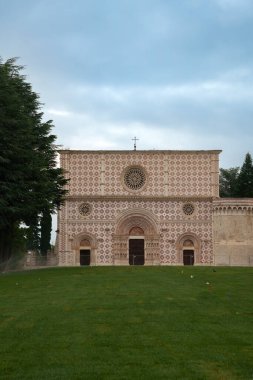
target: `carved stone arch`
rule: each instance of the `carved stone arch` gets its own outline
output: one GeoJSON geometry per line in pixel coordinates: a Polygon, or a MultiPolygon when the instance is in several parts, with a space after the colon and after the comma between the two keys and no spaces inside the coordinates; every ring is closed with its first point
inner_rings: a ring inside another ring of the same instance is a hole
{"type": "Polygon", "coordinates": [[[133,226],[129,232],[129,235],[132,236],[144,236],[144,232],[142,228],[141,227],[137,227],[135,226],[134,228],[133,226]]]}
{"type": "Polygon", "coordinates": [[[193,239],[188,239],[184,240],[183,244],[183,248],[194,248],[194,244],[192,240],[193,239]]]}
{"type": "Polygon", "coordinates": [[[90,239],[85,238],[87,239],[82,239],[80,242],[80,247],[90,247],[91,245],[90,241],[88,240],[90,239]]]}
{"type": "Polygon", "coordinates": [[[89,233],[89,232],[84,231],[80,233],[76,235],[75,235],[72,241],[72,250],[74,250],[75,254],[75,263],[76,265],[80,265],[80,248],[85,241],[85,244],[90,243],[88,244],[90,245],[85,247],[90,249],[90,265],[96,265],[96,253],[98,245],[98,241],[94,235],[89,233]]]}
{"type": "Polygon", "coordinates": [[[118,219],[116,227],[116,235],[129,235],[129,233],[133,227],[138,227],[143,230],[145,235],[158,235],[158,228],[156,219],[152,213],[144,209],[131,209],[122,213],[118,219]]]}
{"type": "Polygon", "coordinates": [[[192,242],[194,251],[194,261],[195,265],[200,263],[201,251],[201,242],[198,236],[194,233],[190,232],[187,232],[179,236],[176,242],[177,258],[177,260],[179,264],[183,264],[183,251],[186,247],[187,250],[187,245],[190,249],[190,245],[189,242],[192,242]]]}
{"type": "Polygon", "coordinates": [[[144,259],[145,265],[159,265],[160,263],[159,238],[160,239],[157,222],[153,214],[145,209],[135,209],[137,208],[124,211],[118,218],[116,225],[115,233],[113,236],[113,256],[115,265],[129,265],[130,255],[129,251],[130,249],[130,243],[131,238],[136,239],[141,235],[144,240],[144,259]]]}
{"type": "Polygon", "coordinates": [[[72,249],[78,249],[82,240],[86,240],[90,242],[91,249],[92,248],[97,248],[97,241],[96,237],[92,234],[89,233],[85,231],[83,232],[78,234],[74,236],[72,243],[72,249]]]}

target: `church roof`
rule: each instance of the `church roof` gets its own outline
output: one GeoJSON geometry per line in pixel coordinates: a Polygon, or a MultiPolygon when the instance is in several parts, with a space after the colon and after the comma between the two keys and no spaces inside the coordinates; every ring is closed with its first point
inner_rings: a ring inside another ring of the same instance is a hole
{"type": "Polygon", "coordinates": [[[155,150],[157,149],[149,150],[98,150],[82,150],[64,149],[60,149],[57,151],[61,154],[62,153],[79,153],[92,154],[96,153],[97,154],[118,154],[139,153],[143,153],[152,154],[156,153],[173,154],[177,153],[184,154],[190,154],[194,153],[199,154],[218,154],[222,152],[222,150],[155,150]]]}

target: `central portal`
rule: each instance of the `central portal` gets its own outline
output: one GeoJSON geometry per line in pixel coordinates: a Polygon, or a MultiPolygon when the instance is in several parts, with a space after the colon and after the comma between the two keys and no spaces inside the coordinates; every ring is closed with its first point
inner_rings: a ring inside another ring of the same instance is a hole
{"type": "Polygon", "coordinates": [[[89,266],[90,264],[90,250],[88,249],[81,249],[80,252],[80,265],[83,266],[89,266]]]}
{"type": "Polygon", "coordinates": [[[129,265],[144,265],[144,239],[138,238],[139,239],[130,238],[129,241],[129,265]]]}

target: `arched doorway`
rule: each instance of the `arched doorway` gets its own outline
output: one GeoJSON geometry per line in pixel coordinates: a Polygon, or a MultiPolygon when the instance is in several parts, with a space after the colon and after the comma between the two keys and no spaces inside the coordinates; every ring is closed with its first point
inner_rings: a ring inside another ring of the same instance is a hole
{"type": "Polygon", "coordinates": [[[183,246],[183,264],[186,265],[194,265],[194,243],[189,239],[188,239],[184,241],[183,246]]]}
{"type": "Polygon", "coordinates": [[[88,266],[91,265],[91,266],[96,265],[96,255],[98,243],[94,235],[93,235],[85,231],[77,235],[72,239],[72,243],[71,245],[74,258],[74,265],[88,266]]]}
{"type": "Polygon", "coordinates": [[[129,232],[129,265],[144,265],[145,261],[144,237],[144,233],[143,229],[137,226],[134,227],[133,226],[129,232]]]}
{"type": "Polygon", "coordinates": [[[200,257],[201,247],[200,240],[194,233],[188,232],[179,237],[177,240],[176,244],[177,254],[177,258],[178,264],[189,265],[195,265],[200,263],[200,257]]]}
{"type": "Polygon", "coordinates": [[[141,209],[129,209],[122,213],[117,222],[115,234],[113,237],[113,247],[114,265],[160,265],[159,244],[160,236],[158,232],[157,223],[153,214],[147,210],[141,209]]]}
{"type": "Polygon", "coordinates": [[[79,249],[80,255],[80,266],[89,266],[91,262],[91,245],[89,240],[88,239],[85,239],[81,240],[79,249]]]}

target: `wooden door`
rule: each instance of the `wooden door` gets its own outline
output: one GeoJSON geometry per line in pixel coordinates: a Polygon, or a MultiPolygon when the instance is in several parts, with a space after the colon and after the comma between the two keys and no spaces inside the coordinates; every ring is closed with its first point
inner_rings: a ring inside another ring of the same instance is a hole
{"type": "Polygon", "coordinates": [[[83,266],[88,265],[89,267],[90,263],[90,250],[88,249],[81,249],[80,252],[80,265],[83,266]]]}
{"type": "Polygon", "coordinates": [[[186,265],[194,265],[194,250],[189,250],[189,249],[187,250],[183,250],[183,264],[186,265]]]}
{"type": "Polygon", "coordinates": [[[129,242],[129,264],[132,265],[144,265],[144,260],[145,262],[144,255],[144,239],[130,239],[129,242]]]}

